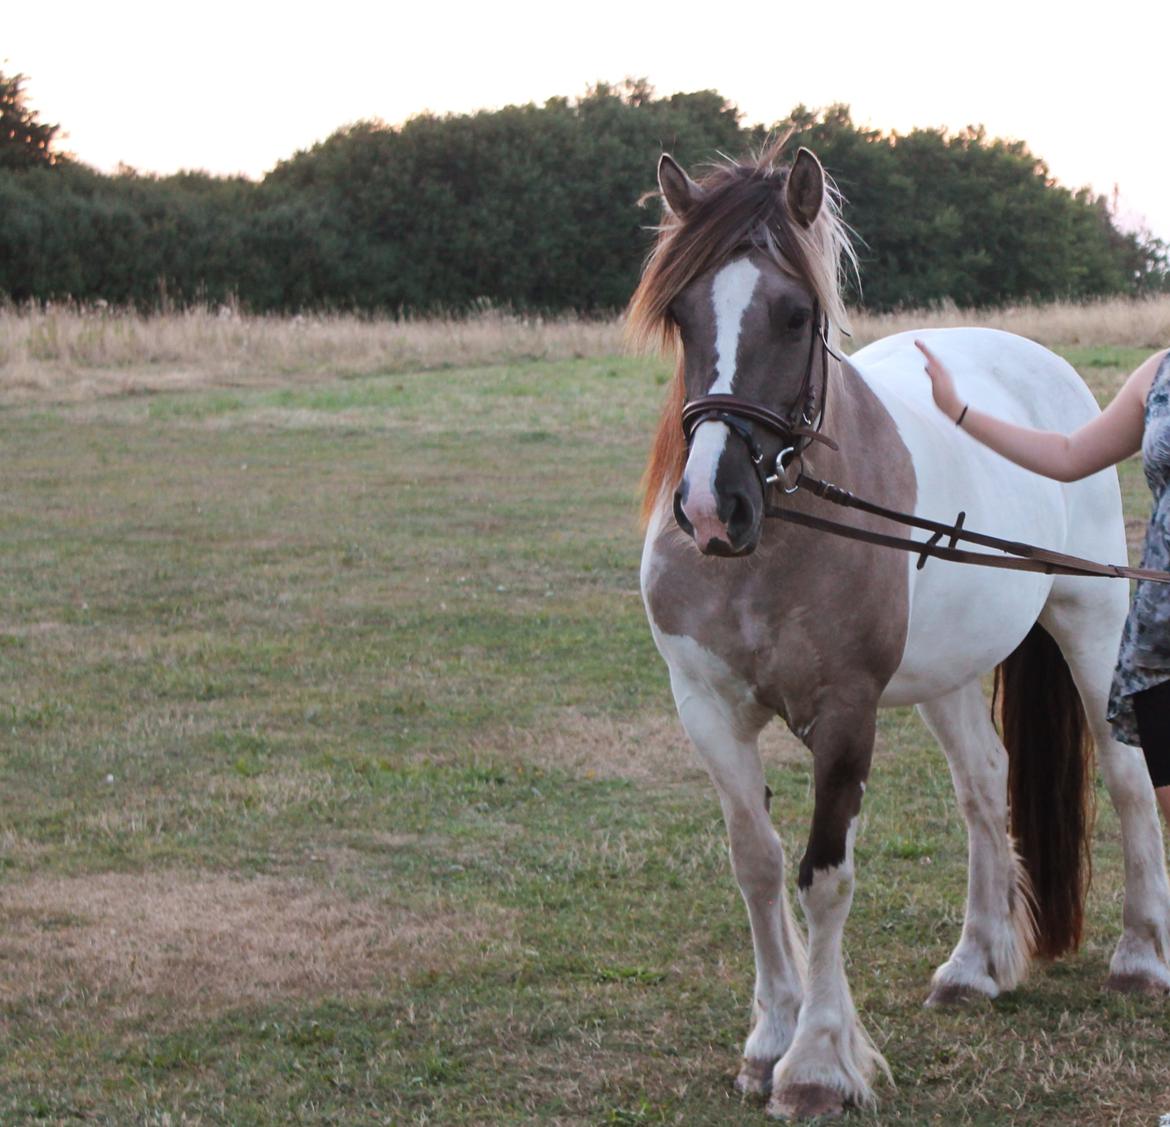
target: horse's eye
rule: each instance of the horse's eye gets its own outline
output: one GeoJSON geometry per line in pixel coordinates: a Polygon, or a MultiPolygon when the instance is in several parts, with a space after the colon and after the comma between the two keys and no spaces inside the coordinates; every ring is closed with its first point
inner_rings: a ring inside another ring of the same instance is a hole
{"type": "Polygon", "coordinates": [[[797,331],[803,329],[810,319],[810,312],[807,310],[798,310],[791,315],[788,321],[787,326],[788,330],[793,331],[797,331]]]}

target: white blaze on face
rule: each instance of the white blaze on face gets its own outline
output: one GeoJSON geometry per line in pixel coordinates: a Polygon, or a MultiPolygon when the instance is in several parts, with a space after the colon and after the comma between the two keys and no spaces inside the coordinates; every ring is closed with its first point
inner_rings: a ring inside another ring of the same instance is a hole
{"type": "MultiPolygon", "coordinates": [[[[739,340],[744,315],[751,302],[760,274],[759,269],[744,257],[729,264],[716,274],[712,287],[712,301],[715,317],[715,380],[707,394],[732,394],[739,340]]],[[[700,425],[694,435],[684,477],[687,484],[687,499],[682,508],[695,529],[696,538],[701,545],[723,533],[724,529],[716,514],[715,477],[729,432],[726,424],[710,421],[700,425]]]]}
{"type": "Polygon", "coordinates": [[[744,315],[751,301],[760,273],[759,269],[744,257],[723,268],[715,277],[712,288],[712,299],[715,315],[716,338],[715,342],[717,378],[707,394],[732,394],[739,339],[744,315]]]}

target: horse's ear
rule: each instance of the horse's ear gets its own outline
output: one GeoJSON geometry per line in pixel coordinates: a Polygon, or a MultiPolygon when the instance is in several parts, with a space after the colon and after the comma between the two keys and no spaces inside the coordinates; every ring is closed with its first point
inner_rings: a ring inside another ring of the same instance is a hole
{"type": "Polygon", "coordinates": [[[659,159],[657,175],[660,190],[668,206],[673,213],[681,218],[703,198],[703,191],[668,153],[663,153],[659,159]]]}
{"type": "Polygon", "coordinates": [[[789,211],[794,218],[805,227],[811,226],[819,213],[823,204],[825,192],[825,175],[818,158],[808,149],[801,147],[794,161],[787,180],[786,191],[786,200],[789,211]]]}

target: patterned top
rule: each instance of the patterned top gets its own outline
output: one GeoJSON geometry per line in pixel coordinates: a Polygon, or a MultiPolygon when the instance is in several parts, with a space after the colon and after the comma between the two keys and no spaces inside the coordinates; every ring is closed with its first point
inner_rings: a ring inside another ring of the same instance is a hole
{"type": "MultiPolygon", "coordinates": [[[[1138,581],[1124,628],[1107,713],[1115,737],[1123,743],[1140,745],[1131,695],[1170,680],[1170,592],[1161,584],[1138,581]]],[[[1147,529],[1141,567],[1170,571],[1170,441],[1170,358],[1169,354],[1159,365],[1147,396],[1142,451],[1144,473],[1153,496],[1153,508],[1147,529]]]]}

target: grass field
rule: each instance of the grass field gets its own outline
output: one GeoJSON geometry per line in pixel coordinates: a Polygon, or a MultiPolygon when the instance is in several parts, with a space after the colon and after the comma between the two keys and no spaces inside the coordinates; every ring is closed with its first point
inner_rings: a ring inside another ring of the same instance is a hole
{"type": "MultiPolygon", "coordinates": [[[[37,360],[37,380],[12,321],[0,390],[0,1123],[219,1124],[763,1123],[762,1106],[731,1091],[752,990],[751,944],[715,797],[681,736],[637,593],[636,486],[666,367],[572,345],[536,360],[480,353],[328,369],[328,356],[249,380],[234,366],[146,355],[37,360]]],[[[912,711],[884,713],[858,850],[859,886],[846,937],[854,996],[898,1083],[881,1087],[876,1123],[1154,1124],[1170,1107],[1170,1006],[1100,992],[1120,915],[1119,833],[1103,793],[1087,941],[1078,956],[1037,970],[1023,988],[991,1005],[949,1014],[922,1010],[929,975],[958,937],[965,884],[965,837],[944,763],[912,711]]],[[[765,738],[774,817],[792,861],[800,856],[811,810],[808,754],[779,730],[765,738]]],[[[1148,349],[1072,340],[1062,348],[1103,396],[1148,349]]],[[[1132,526],[1140,534],[1144,485],[1134,463],[1122,469],[1132,526]]]]}

